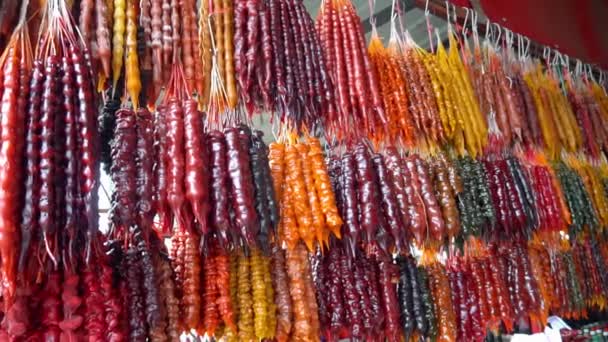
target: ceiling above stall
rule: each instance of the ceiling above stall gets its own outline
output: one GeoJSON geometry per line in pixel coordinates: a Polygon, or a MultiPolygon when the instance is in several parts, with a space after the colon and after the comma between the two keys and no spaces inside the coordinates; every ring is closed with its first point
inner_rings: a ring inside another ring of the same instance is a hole
{"type": "MultiPolygon", "coordinates": [[[[450,0],[450,2],[458,6],[465,6],[484,13],[491,20],[515,32],[525,35],[539,43],[553,48],[568,55],[579,59],[586,63],[595,64],[608,71],[608,24],[606,20],[608,16],[608,0],[538,0],[534,1],[524,0],[450,0]]],[[[432,4],[440,1],[430,0],[432,4]]]]}

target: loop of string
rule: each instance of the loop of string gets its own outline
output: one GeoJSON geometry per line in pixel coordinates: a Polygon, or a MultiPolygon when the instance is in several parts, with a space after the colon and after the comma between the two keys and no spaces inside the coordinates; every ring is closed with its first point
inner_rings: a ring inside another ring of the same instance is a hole
{"type": "Polygon", "coordinates": [[[370,12],[369,17],[369,22],[373,29],[375,30],[376,26],[376,20],[374,15],[375,1],[376,0],[368,0],[369,12],[370,12]]]}
{"type": "Polygon", "coordinates": [[[594,82],[596,81],[593,73],[592,68],[590,64],[586,64],[586,71],[588,75],[589,78],[594,82]]]}
{"type": "Polygon", "coordinates": [[[434,32],[437,40],[438,42],[439,45],[441,43],[441,39],[439,31],[439,29],[435,28],[434,32]]]}
{"type": "Polygon", "coordinates": [[[557,59],[558,59],[559,64],[563,66],[564,64],[565,63],[561,53],[559,51],[555,50],[555,54],[557,59]]]}
{"type": "Polygon", "coordinates": [[[549,48],[548,47],[544,47],[543,50],[543,55],[542,53],[543,59],[544,59],[548,69],[550,66],[549,48]]]}
{"type": "Polygon", "coordinates": [[[400,2],[401,1],[396,0],[392,0],[392,18],[395,17],[401,17],[402,13],[403,14],[401,9],[400,2]]]}
{"type": "Polygon", "coordinates": [[[505,39],[507,43],[508,46],[512,46],[513,45],[514,35],[513,31],[511,31],[507,29],[505,29],[505,39]]]}
{"type": "Polygon", "coordinates": [[[512,46],[512,41],[510,35],[510,30],[503,28],[505,37],[503,39],[501,43],[502,43],[503,50],[508,56],[508,53],[512,46]]]}
{"type": "MultiPolygon", "coordinates": [[[[551,64],[552,65],[554,66],[557,65],[558,59],[558,55],[557,51],[553,50],[550,50],[554,52],[553,58],[551,64]]],[[[550,58],[550,54],[549,52],[549,56],[550,58]]]]}
{"type": "Polygon", "coordinates": [[[484,38],[487,42],[491,36],[491,30],[492,32],[491,24],[489,19],[486,19],[485,37],[484,38]]]}
{"type": "Polygon", "coordinates": [[[500,25],[496,23],[492,23],[493,26],[496,26],[497,33],[497,37],[494,43],[494,45],[498,47],[500,42],[500,40],[502,36],[502,30],[500,25]]]}
{"type": "Polygon", "coordinates": [[[517,46],[518,56],[518,60],[522,60],[523,58],[522,59],[523,53],[522,55],[523,49],[523,41],[522,36],[518,34],[517,37],[517,46]]]}
{"type": "Polygon", "coordinates": [[[479,37],[477,25],[478,21],[478,14],[474,11],[472,11],[472,20],[471,24],[473,35],[474,42],[477,47],[479,47],[479,37]]]}
{"type": "MultiPolygon", "coordinates": [[[[452,17],[453,22],[454,20],[455,25],[459,24],[457,22],[458,15],[457,14],[456,7],[454,4],[452,7],[453,12],[452,17]]],[[[449,5],[447,9],[448,11],[449,13],[449,5]]]]}
{"type": "MultiPolygon", "coordinates": [[[[446,9],[446,20],[448,28],[448,33],[451,34],[452,32],[452,23],[450,19],[450,12],[449,7],[449,3],[447,0],[445,1],[446,9]]],[[[427,6],[428,4],[428,0],[427,1],[427,6]]]]}
{"type": "Polygon", "coordinates": [[[405,14],[401,9],[399,1],[396,0],[396,5],[398,17],[399,25],[399,26],[402,36],[405,32],[405,27],[407,27],[407,23],[404,23],[405,19],[405,14]]]}
{"type": "MultiPolygon", "coordinates": [[[[392,0],[391,11],[391,17],[390,36],[389,41],[393,42],[394,41],[399,42],[399,36],[397,32],[396,23],[398,17],[399,21],[401,17],[401,11],[399,7],[399,2],[396,0],[392,0]]],[[[401,21],[400,20],[400,25],[401,25],[401,21]]],[[[402,26],[401,29],[403,30],[402,26]]]]}
{"type": "Polygon", "coordinates": [[[588,74],[588,68],[587,70],[588,64],[581,63],[581,73],[584,79],[588,79],[589,75],[588,74]]]}
{"type": "Polygon", "coordinates": [[[466,8],[465,6],[465,17],[463,23],[462,34],[465,38],[468,31],[467,24],[469,16],[469,8],[466,8]]]}
{"type": "Polygon", "coordinates": [[[430,12],[428,8],[429,4],[429,0],[426,0],[425,6],[425,10],[424,12],[427,29],[427,31],[429,42],[430,49],[432,53],[434,53],[434,49],[432,35],[432,26],[430,20],[430,15],[429,17],[430,12]]]}
{"type": "Polygon", "coordinates": [[[429,44],[431,52],[432,53],[434,53],[435,52],[432,36],[433,27],[430,21],[430,20],[429,16],[426,16],[427,33],[428,33],[429,44]]]}

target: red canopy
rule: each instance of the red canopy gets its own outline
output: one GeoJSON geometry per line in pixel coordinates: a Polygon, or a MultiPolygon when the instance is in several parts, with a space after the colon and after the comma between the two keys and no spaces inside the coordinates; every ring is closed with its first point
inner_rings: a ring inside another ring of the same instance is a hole
{"type": "MultiPolygon", "coordinates": [[[[480,0],[481,7],[489,19],[513,31],[524,35],[539,43],[553,48],[572,57],[578,58],[585,62],[600,65],[604,70],[608,70],[608,0],[508,0],[480,0]]],[[[454,5],[472,8],[469,0],[450,0],[454,5]]]]}

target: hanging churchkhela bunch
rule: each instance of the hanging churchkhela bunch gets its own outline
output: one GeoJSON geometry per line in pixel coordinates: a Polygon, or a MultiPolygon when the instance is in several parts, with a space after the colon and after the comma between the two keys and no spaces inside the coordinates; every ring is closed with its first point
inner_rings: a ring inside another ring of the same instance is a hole
{"type": "Polygon", "coordinates": [[[122,309],[113,279],[114,271],[109,264],[98,232],[97,209],[98,164],[94,89],[89,52],[79,37],[64,1],[48,1],[42,9],[46,14],[41,25],[42,33],[33,55],[26,22],[27,2],[23,5],[18,26],[0,60],[2,67],[2,157],[4,161],[1,170],[4,224],[2,255],[3,310],[5,314],[2,326],[3,339],[96,339],[114,335],[119,341],[124,334],[118,323],[122,309]]]}
{"type": "Polygon", "coordinates": [[[361,243],[369,250],[377,246],[385,252],[394,252],[407,253],[409,241],[421,246],[438,246],[460,236],[460,222],[456,199],[462,191],[461,180],[454,166],[443,154],[427,162],[416,153],[403,157],[391,146],[381,153],[370,154],[370,149],[366,144],[360,143],[339,155],[331,156],[329,163],[335,183],[334,189],[340,202],[339,206],[341,215],[345,221],[341,234],[349,254],[354,255],[356,247],[361,243]]]}
{"type": "Polygon", "coordinates": [[[141,107],[135,111],[131,108],[131,103],[126,103],[116,112],[114,138],[112,145],[112,156],[111,176],[116,188],[112,197],[113,205],[111,214],[112,226],[109,235],[126,247],[123,251],[120,246],[116,246],[118,257],[118,267],[123,270],[121,281],[125,290],[123,304],[127,307],[128,327],[128,340],[144,341],[147,336],[165,336],[165,323],[161,318],[161,301],[157,284],[156,266],[154,260],[162,250],[152,231],[155,209],[153,205],[153,159],[147,157],[145,152],[153,150],[154,138],[153,117],[145,107],[141,107]],[[155,284],[151,286],[140,287],[142,283],[155,284]]]}
{"type": "Polygon", "coordinates": [[[201,80],[197,82],[201,103],[208,113],[213,117],[227,109],[234,110],[238,103],[239,99],[236,82],[236,52],[238,45],[236,40],[238,28],[239,16],[238,4],[231,0],[214,0],[200,2],[197,40],[199,47],[197,57],[202,64],[203,71],[201,80]]]}
{"type": "Polygon", "coordinates": [[[325,164],[322,149],[318,139],[310,137],[302,143],[291,139],[285,142],[275,142],[270,145],[268,155],[272,187],[280,208],[280,215],[279,239],[289,249],[294,249],[301,240],[308,247],[309,251],[313,251],[315,242],[321,246],[328,246],[330,233],[339,238],[342,221],[338,211],[330,177],[327,166],[325,164]]]}
{"type": "MultiPolygon", "coordinates": [[[[251,114],[262,109],[272,112],[276,112],[281,122],[286,123],[295,128],[310,127],[319,123],[319,119],[335,116],[335,110],[332,86],[321,47],[313,22],[302,1],[254,1],[236,0],[232,5],[234,9],[234,48],[227,51],[233,59],[225,61],[225,68],[219,56],[216,59],[221,75],[224,67],[226,71],[225,83],[229,100],[231,100],[231,88],[235,79],[238,86],[238,96],[247,113],[251,114]],[[235,69],[228,69],[233,64],[235,69]]],[[[212,26],[218,55],[221,53],[217,35],[223,33],[217,24],[212,26]]],[[[213,23],[223,15],[212,13],[209,18],[213,23]]],[[[206,26],[201,31],[206,34],[206,26]]],[[[207,57],[208,63],[211,57],[207,57]]]]}
{"type": "MultiPolygon", "coordinates": [[[[119,12],[125,10],[126,0],[117,1],[115,5],[113,1],[106,1],[86,0],[80,2],[80,7],[72,6],[72,12],[75,18],[78,18],[78,30],[82,38],[83,45],[91,52],[92,61],[96,68],[98,68],[100,78],[104,79],[111,79],[113,76],[111,72],[114,67],[112,59],[112,44],[118,44],[118,41],[113,41],[112,29],[112,25],[114,14],[114,9],[117,8],[119,12]]],[[[91,69],[93,75],[97,75],[96,70],[91,69]]]]}
{"type": "Polygon", "coordinates": [[[174,341],[187,334],[231,341],[271,340],[334,341],[347,338],[370,340],[483,340],[488,334],[511,333],[525,325],[537,333],[553,314],[576,320],[606,309],[608,299],[605,232],[608,221],[608,166],[606,162],[608,103],[605,87],[579,64],[571,70],[557,57],[545,64],[530,58],[522,41],[513,49],[513,34],[505,34],[504,43],[488,34],[481,43],[474,25],[472,44],[448,24],[448,45],[422,50],[394,14],[386,47],[374,28],[368,45],[354,6],[349,0],[324,0],[314,23],[301,1],[189,0],[83,0],[79,2],[48,0],[42,9],[24,6],[14,32],[0,58],[0,207],[0,276],[3,302],[0,335],[5,340],[55,340],[174,341]],[[113,181],[108,229],[98,233],[97,187],[101,162],[113,181]],[[252,115],[270,111],[278,137],[271,143],[252,124],[252,115]]]}
{"type": "Polygon", "coordinates": [[[360,25],[360,20],[353,5],[350,1],[336,0],[328,0],[322,2],[316,21],[316,25],[321,45],[326,56],[328,75],[335,82],[336,106],[336,114],[328,116],[325,129],[333,136],[343,138],[352,135],[356,132],[362,135],[372,135],[377,131],[383,130],[387,122],[376,71],[372,65],[365,44],[365,39],[360,25]]]}
{"type": "Polygon", "coordinates": [[[387,123],[387,132],[378,131],[374,133],[374,140],[380,140],[385,139],[392,143],[400,142],[410,147],[415,142],[416,134],[408,97],[407,87],[410,83],[407,82],[406,76],[402,71],[401,55],[400,38],[395,27],[394,19],[391,23],[391,33],[388,46],[384,47],[375,27],[373,25],[372,36],[369,43],[368,50],[370,61],[378,75],[378,81],[385,111],[387,123]]]}
{"type": "Polygon", "coordinates": [[[401,57],[403,73],[408,81],[407,87],[412,114],[417,129],[422,132],[427,139],[441,144],[446,138],[446,132],[444,132],[444,126],[449,126],[449,118],[446,113],[442,113],[440,106],[442,99],[434,92],[435,86],[432,82],[433,78],[431,77],[433,69],[425,67],[428,54],[429,53],[417,46],[408,32],[405,32],[401,46],[401,57]]]}
{"type": "Polygon", "coordinates": [[[385,337],[392,341],[396,341],[400,335],[399,310],[396,291],[393,285],[393,279],[396,275],[396,267],[388,260],[378,259],[374,256],[367,257],[362,253],[358,253],[357,259],[351,259],[341,243],[335,243],[326,255],[316,255],[319,260],[314,273],[316,279],[316,289],[318,293],[327,293],[326,297],[317,297],[319,304],[319,320],[322,334],[330,341],[335,341],[342,338],[372,338],[385,337]]]}
{"type": "MultiPolygon", "coordinates": [[[[38,217],[34,215],[34,211],[40,211],[38,199],[33,196],[34,189],[39,192],[38,186],[32,183],[30,172],[40,176],[38,156],[41,149],[37,146],[30,146],[35,134],[33,125],[25,121],[32,121],[28,97],[30,93],[40,103],[42,99],[42,83],[45,73],[42,57],[33,59],[28,30],[25,20],[25,14],[22,12],[18,25],[0,58],[0,66],[2,73],[0,88],[2,121],[0,134],[2,150],[0,157],[3,161],[3,165],[0,169],[0,182],[2,189],[0,196],[2,200],[0,214],[4,223],[2,229],[2,240],[0,244],[1,274],[3,280],[2,292],[11,305],[17,289],[17,269],[23,270],[29,254],[30,246],[37,243],[32,237],[35,226],[39,226],[38,217]],[[17,201],[25,190],[26,204],[22,213],[17,201]],[[24,170],[27,176],[21,179],[24,170]],[[33,153],[36,158],[30,158],[33,153]],[[26,165],[25,171],[22,165],[26,165]]],[[[40,107],[31,109],[32,113],[40,116],[40,107]]]]}
{"type": "Polygon", "coordinates": [[[126,309],[124,313],[127,324],[124,339],[136,341],[144,341],[149,337],[155,340],[166,340],[168,336],[175,336],[175,322],[170,319],[160,295],[164,292],[170,299],[173,295],[166,289],[174,287],[167,283],[167,274],[161,271],[161,260],[167,253],[154,233],[153,221],[158,211],[155,198],[155,160],[147,154],[153,152],[155,144],[155,118],[140,99],[145,98],[140,75],[140,58],[144,58],[138,43],[138,4],[133,1],[114,2],[113,15],[112,91],[103,109],[104,122],[110,126],[103,128],[108,131],[114,125],[108,164],[112,180],[115,186],[112,196],[111,225],[108,235],[117,242],[115,248],[117,266],[121,271],[120,284],[123,295],[122,302],[126,309]],[[119,109],[112,113],[116,107],[116,91],[120,90],[123,79],[125,95],[119,109]],[[125,72],[121,78],[123,64],[125,72]],[[143,283],[152,285],[142,287],[143,283]]]}

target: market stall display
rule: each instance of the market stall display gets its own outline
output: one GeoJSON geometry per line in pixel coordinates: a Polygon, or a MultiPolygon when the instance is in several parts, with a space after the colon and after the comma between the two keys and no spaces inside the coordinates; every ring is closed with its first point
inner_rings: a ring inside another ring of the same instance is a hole
{"type": "Polygon", "coordinates": [[[394,2],[390,38],[385,47],[375,28],[367,45],[356,10],[350,0],[323,0],[316,21],[309,16],[301,0],[222,0],[218,1],[122,0],[24,2],[17,25],[0,58],[0,294],[1,340],[47,340],[176,341],[183,335],[239,341],[315,341],[323,339],[482,341],[487,334],[509,333],[523,326],[539,332],[552,314],[576,320],[607,308],[608,142],[608,96],[602,80],[597,80],[579,63],[572,69],[559,56],[542,62],[528,55],[522,40],[507,32],[502,41],[491,34],[479,38],[474,25],[471,41],[448,21],[448,47],[439,40],[430,52],[420,48],[402,24],[398,4],[394,2]],[[108,227],[99,228],[97,202],[101,163],[113,182],[108,227]],[[268,111],[276,127],[272,143],[252,123],[252,117],[268,111]]]}

